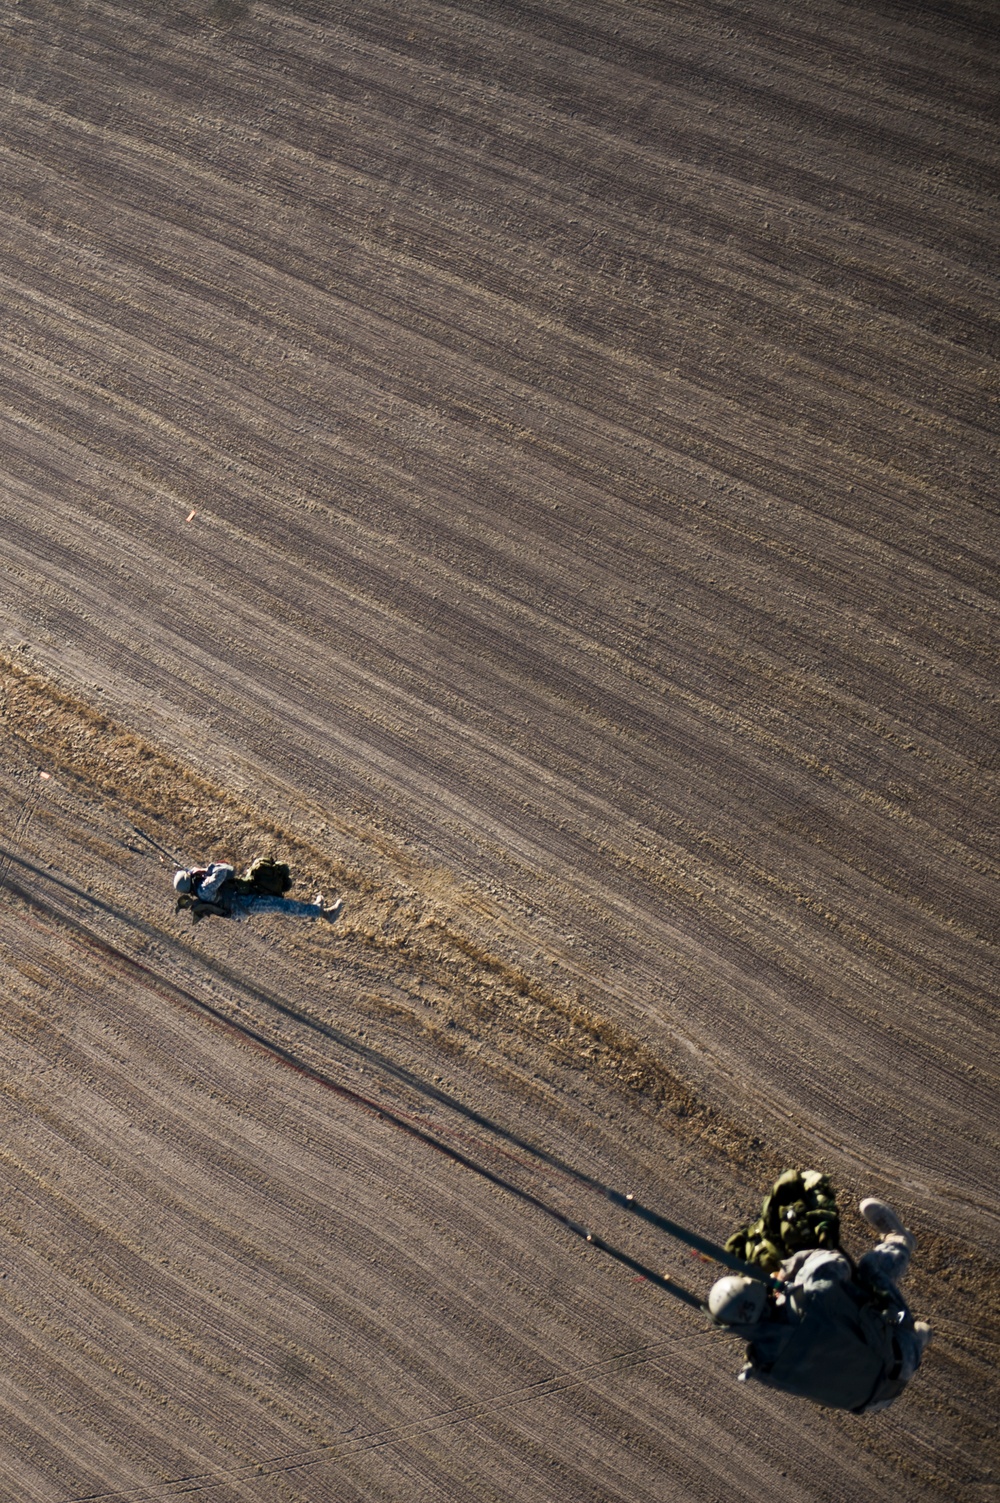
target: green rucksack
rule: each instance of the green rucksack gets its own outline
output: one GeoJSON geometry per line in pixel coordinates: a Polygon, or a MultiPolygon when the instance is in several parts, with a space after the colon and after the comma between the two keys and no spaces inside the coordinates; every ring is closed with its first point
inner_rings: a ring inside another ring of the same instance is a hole
{"type": "Polygon", "coordinates": [[[257,858],[248,868],[240,880],[244,893],[262,896],[281,896],[292,887],[292,880],[289,866],[269,858],[257,858]]]}
{"type": "Polygon", "coordinates": [[[787,1170],[779,1177],[764,1200],[760,1217],[737,1230],[725,1243],[726,1250],[769,1273],[776,1272],[784,1259],[803,1249],[836,1249],[839,1245],[840,1225],[835,1192],[828,1178],[814,1170],[787,1170]]]}

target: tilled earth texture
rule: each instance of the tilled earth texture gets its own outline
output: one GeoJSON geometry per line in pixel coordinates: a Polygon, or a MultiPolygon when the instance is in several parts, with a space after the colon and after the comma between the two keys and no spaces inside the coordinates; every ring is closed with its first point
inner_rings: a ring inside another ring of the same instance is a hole
{"type": "Polygon", "coordinates": [[[0,877],[0,1503],[376,1503],[856,1503],[998,1499],[1000,1223],[996,925],[996,367],[1000,35],[993,0],[697,0],[6,0],[0,11],[0,877]],[[854,1208],[861,1193],[890,1197],[920,1237],[908,1290],[936,1339],[903,1400],[863,1420],[734,1383],[741,1348],[646,1274],[705,1295],[715,1269],[606,1191],[719,1239],[753,1213],[774,1174],[796,1164],[832,1174],[855,1255],[871,1241],[854,1208]],[[344,895],[341,921],[200,922],[173,911],[172,863],[265,854],[291,861],[299,897],[344,895]]]}

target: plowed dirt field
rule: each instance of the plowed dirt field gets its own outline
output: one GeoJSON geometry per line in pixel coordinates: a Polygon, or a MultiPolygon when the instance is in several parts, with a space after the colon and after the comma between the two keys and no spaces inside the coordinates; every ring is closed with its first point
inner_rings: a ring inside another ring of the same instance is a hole
{"type": "Polygon", "coordinates": [[[137,1503],[182,1496],[246,1503],[833,1503],[1000,1498],[1000,1151],[996,980],[998,199],[1000,33],[992,4],[427,0],[9,0],[0,12],[0,1396],[0,1503],[137,1503]],[[609,1198],[610,1189],[720,1240],[786,1164],[823,1166],[841,1189],[848,1246],[864,1248],[856,1196],[885,1193],[918,1232],[911,1298],[936,1331],[924,1368],[893,1410],[861,1420],[734,1384],[740,1348],[621,1259],[706,1293],[714,1269],[609,1198]],[[299,895],[343,893],[339,924],[190,922],[173,911],[173,861],[246,860],[267,850],[293,862],[299,895]]]}

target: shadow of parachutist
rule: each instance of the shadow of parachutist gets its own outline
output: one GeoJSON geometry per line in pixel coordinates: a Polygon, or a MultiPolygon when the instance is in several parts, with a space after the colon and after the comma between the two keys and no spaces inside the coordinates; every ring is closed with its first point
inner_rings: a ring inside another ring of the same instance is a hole
{"type": "MultiPolygon", "coordinates": [[[[557,1207],[476,1159],[399,1111],[314,1067],[273,1038],[217,1007],[179,983],[161,976],[149,965],[104,939],[79,918],[8,877],[5,886],[31,909],[59,922],[94,952],[136,975],[147,990],[156,991],[206,1018],[223,1031],[240,1037],[257,1051],[293,1070],[295,1073],[369,1113],[517,1199],[638,1276],[699,1312],[705,1308],[698,1296],[585,1227],[557,1207]]],[[[603,1190],[608,1198],[677,1234],[691,1246],[694,1235],[665,1220],[566,1164],[562,1171],[578,1181],[603,1190]]],[[[544,1153],[442,1093],[434,1092],[465,1115],[550,1164],[562,1164],[555,1156],[544,1153]]],[[[40,869],[15,857],[16,861],[41,875],[40,869]]],[[[716,1248],[716,1255],[729,1261],[729,1255],[716,1248]]],[[[106,904],[98,903],[105,911],[114,912],[106,904]]],[[[281,1007],[291,1017],[296,1011],[281,1007]]],[[[707,1249],[714,1246],[696,1238],[707,1249]]],[[[70,891],[73,884],[59,882],[70,891]]]]}
{"type": "MultiPolygon", "coordinates": [[[[709,1258],[743,1273],[747,1265],[714,1243],[639,1203],[632,1194],[620,1191],[526,1139],[349,1034],[300,1010],[219,960],[208,961],[202,952],[135,916],[130,915],[77,886],[0,846],[0,854],[9,858],[8,873],[1,883],[26,903],[67,924],[101,952],[122,963],[198,1011],[283,1060],[294,1069],[342,1095],[374,1107],[378,1113],[444,1152],[439,1140],[379,1103],[371,1103],[357,1092],[330,1079],[257,1030],[215,1007],[180,983],[162,976],[141,960],[102,938],[78,918],[11,879],[9,870],[14,865],[59,888],[92,909],[102,912],[152,941],[166,945],[261,1004],[265,1009],[336,1045],[382,1075],[400,1083],[419,1096],[449,1110],[501,1142],[515,1148],[709,1258]]],[[[560,1219],[577,1232],[577,1224],[450,1148],[449,1155],[560,1219]]]]}

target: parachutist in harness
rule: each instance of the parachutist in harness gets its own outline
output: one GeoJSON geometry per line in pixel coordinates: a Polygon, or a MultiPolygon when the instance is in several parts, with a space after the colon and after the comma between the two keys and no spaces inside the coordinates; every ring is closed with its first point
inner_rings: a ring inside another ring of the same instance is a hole
{"type": "Polygon", "coordinates": [[[258,858],[240,877],[236,877],[234,867],[227,863],[212,863],[208,866],[177,870],[173,879],[174,889],[177,893],[176,911],[190,911],[194,923],[207,915],[243,919],[255,914],[274,913],[335,921],[343,911],[343,899],[327,904],[319,893],[311,903],[300,902],[283,896],[293,886],[289,866],[266,858],[258,858]]]}
{"type": "Polygon", "coordinates": [[[765,1201],[761,1219],[731,1236],[726,1248],[762,1270],[760,1277],[740,1275],[721,1278],[709,1293],[708,1310],[714,1321],[747,1341],[747,1362],[739,1376],[829,1407],[866,1415],[886,1408],[898,1398],[918,1368],[932,1332],[926,1323],[915,1320],[898,1288],[915,1248],[915,1239],[889,1205],[872,1198],[861,1201],[860,1212],[880,1235],[880,1242],[855,1264],[839,1247],[839,1218],[830,1182],[814,1171],[789,1172],[781,1177],[765,1201]]]}

